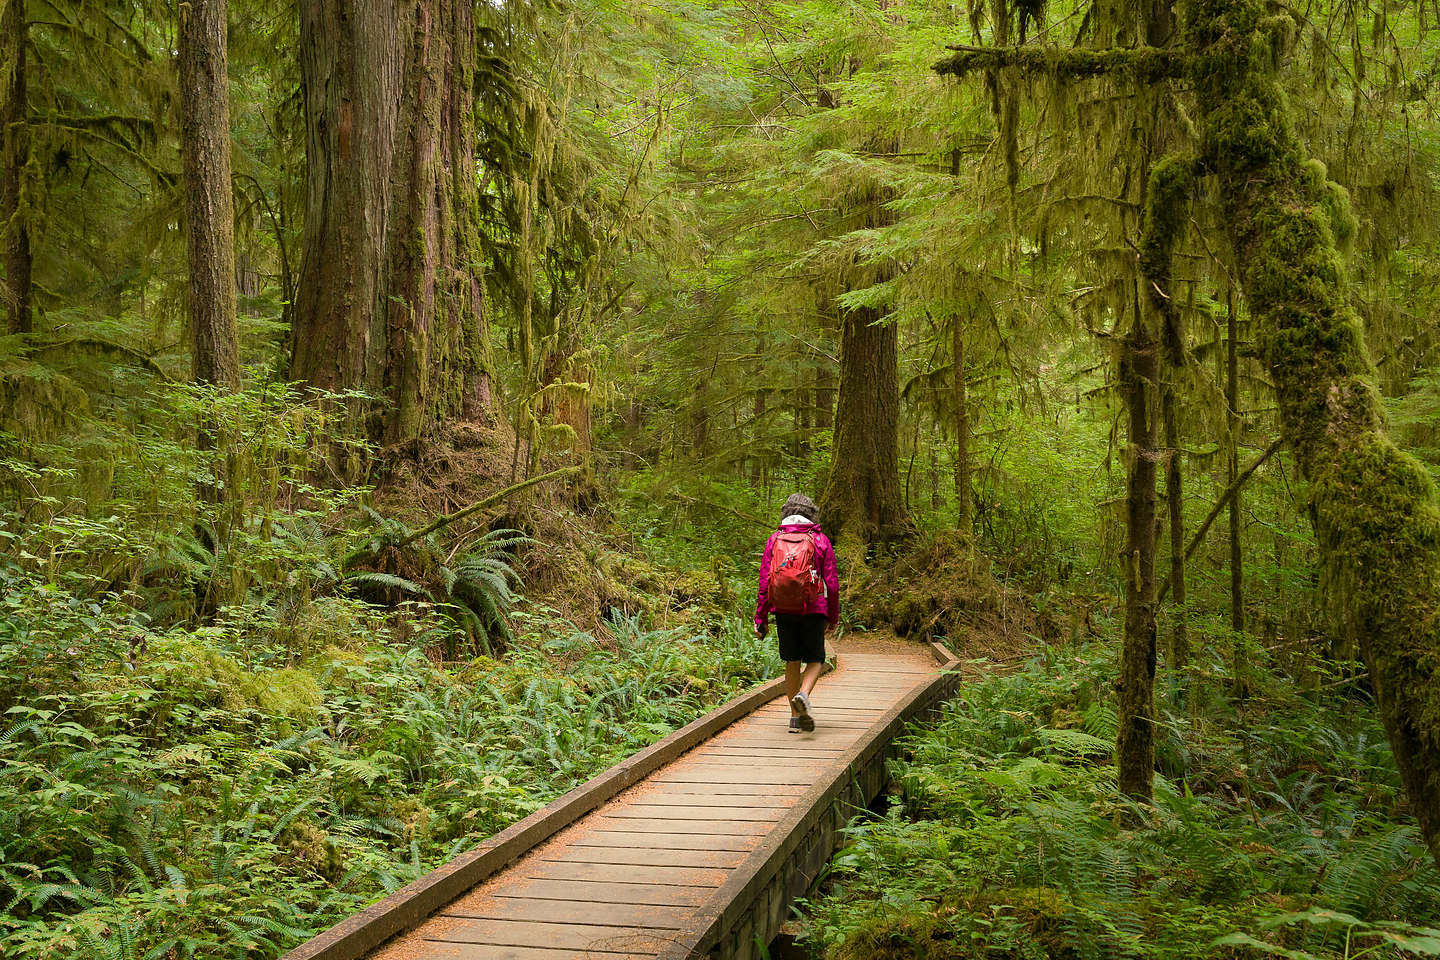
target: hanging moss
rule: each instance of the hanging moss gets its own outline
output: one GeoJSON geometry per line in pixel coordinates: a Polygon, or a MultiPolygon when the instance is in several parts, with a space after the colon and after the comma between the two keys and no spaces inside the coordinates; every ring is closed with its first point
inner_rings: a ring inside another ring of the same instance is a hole
{"type": "Polygon", "coordinates": [[[1143,47],[1128,49],[1111,48],[1094,50],[1045,47],[1001,47],[990,48],[965,48],[934,65],[934,71],[959,78],[973,73],[1015,67],[1032,76],[1049,74],[1061,79],[1077,79],[1107,75],[1145,84],[1183,76],[1186,60],[1175,51],[1143,47]]]}
{"type": "Polygon", "coordinates": [[[1367,663],[1384,723],[1409,795],[1432,853],[1440,860],[1440,569],[1440,509],[1432,482],[1419,463],[1396,448],[1388,434],[1360,323],[1352,307],[1339,247],[1355,235],[1355,225],[1345,191],[1329,182],[1323,165],[1305,159],[1274,70],[1294,35],[1286,17],[1266,16],[1259,0],[1198,0],[1189,7],[1188,39],[1196,54],[1191,73],[1202,119],[1202,162],[1215,174],[1244,293],[1260,330],[1259,345],[1274,382],[1285,430],[1309,485],[1309,501],[1321,558],[1322,586],[1367,663]]]}

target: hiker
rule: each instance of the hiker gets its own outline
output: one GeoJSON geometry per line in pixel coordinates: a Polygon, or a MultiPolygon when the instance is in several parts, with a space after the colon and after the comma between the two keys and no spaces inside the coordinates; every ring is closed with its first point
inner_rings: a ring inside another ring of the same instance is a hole
{"type": "Polygon", "coordinates": [[[760,567],[755,627],[758,638],[766,636],[769,614],[775,613],[780,655],[786,664],[785,683],[791,711],[788,733],[814,730],[815,724],[810,708],[810,694],[824,667],[826,635],[837,626],[839,618],[838,576],[833,546],[818,524],[819,508],[806,496],[795,493],[784,502],[780,527],[767,541],[760,567]]]}

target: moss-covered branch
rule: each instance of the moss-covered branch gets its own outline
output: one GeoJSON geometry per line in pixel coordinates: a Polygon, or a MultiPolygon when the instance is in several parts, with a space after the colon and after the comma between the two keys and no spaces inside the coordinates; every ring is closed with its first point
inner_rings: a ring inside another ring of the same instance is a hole
{"type": "MultiPolygon", "coordinates": [[[[423,527],[410,533],[402,539],[387,545],[397,549],[401,549],[438,531],[489,507],[493,506],[524,490],[547,481],[579,473],[583,469],[578,466],[569,466],[538,475],[507,487],[457,511],[439,516],[423,527]]],[[[374,561],[376,554],[374,548],[368,545],[352,552],[342,561],[342,569],[350,569],[360,564],[374,561]]]]}
{"type": "MultiPolygon", "coordinates": [[[[1184,551],[1183,558],[1188,561],[1203,541],[1213,523],[1230,502],[1237,496],[1254,473],[1270,459],[1283,443],[1283,437],[1274,441],[1232,481],[1215,503],[1205,518],[1193,534],[1184,551]]],[[[1168,580],[1162,583],[1157,595],[1157,602],[1163,602],[1171,589],[1172,581],[1168,580]]]]}
{"type": "Polygon", "coordinates": [[[1149,303],[1162,320],[1162,339],[1167,363],[1177,368],[1183,364],[1183,341],[1180,312],[1169,290],[1174,252],[1182,236],[1188,219],[1196,163],[1193,155],[1168,155],[1153,167],[1149,181],[1139,256],[1139,269],[1149,303]]]}
{"type": "Polygon", "coordinates": [[[934,64],[933,69],[940,73],[961,78],[977,72],[1016,67],[1030,74],[1049,74],[1062,79],[1074,80],[1105,76],[1115,76],[1140,84],[1181,77],[1185,74],[1186,59],[1175,51],[1146,47],[1123,49],[1088,50],[1035,46],[1009,46],[1005,47],[951,47],[956,51],[952,56],[934,64]]]}
{"type": "Polygon", "coordinates": [[[1188,7],[1188,44],[1194,52],[1192,73],[1202,124],[1202,160],[1215,175],[1243,291],[1260,332],[1260,350],[1274,383],[1285,432],[1308,484],[1311,513],[1319,549],[1323,590],[1361,650],[1374,684],[1379,708],[1408,795],[1432,854],[1440,862],[1440,502],[1426,469],[1391,442],[1336,239],[1353,227],[1341,189],[1327,182],[1323,165],[1308,159],[1294,130],[1290,107],[1275,73],[1289,32],[1269,16],[1261,0],[1197,0],[1188,7]]]}

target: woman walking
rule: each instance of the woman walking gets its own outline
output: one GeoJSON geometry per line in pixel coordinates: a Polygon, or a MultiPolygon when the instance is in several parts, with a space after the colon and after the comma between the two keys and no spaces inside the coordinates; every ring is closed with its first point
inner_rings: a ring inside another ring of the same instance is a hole
{"type": "Polygon", "coordinates": [[[826,636],[839,622],[838,574],[833,546],[818,523],[819,511],[809,498],[796,492],[782,506],[780,527],[768,539],[760,566],[755,628],[758,637],[765,637],[770,613],[774,612],[781,658],[786,662],[786,691],[791,707],[789,733],[815,730],[810,695],[823,669],[826,636]]]}

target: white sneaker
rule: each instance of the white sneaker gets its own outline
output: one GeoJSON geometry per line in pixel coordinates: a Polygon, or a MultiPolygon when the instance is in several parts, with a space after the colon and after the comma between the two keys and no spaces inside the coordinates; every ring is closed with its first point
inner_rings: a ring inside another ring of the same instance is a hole
{"type": "Polygon", "coordinates": [[[802,691],[793,696],[790,702],[801,729],[807,732],[815,730],[815,722],[810,713],[810,704],[808,696],[802,691]]]}

